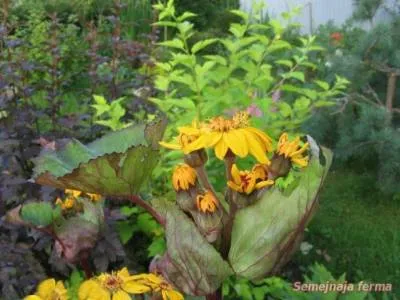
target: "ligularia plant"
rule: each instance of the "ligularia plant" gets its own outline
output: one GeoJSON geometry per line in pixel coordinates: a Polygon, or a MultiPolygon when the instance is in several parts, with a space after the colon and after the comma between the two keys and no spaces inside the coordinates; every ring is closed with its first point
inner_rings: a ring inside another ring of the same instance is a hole
{"type": "MultiPolygon", "coordinates": [[[[130,299],[131,295],[148,293],[160,296],[164,299],[183,299],[183,294],[221,298],[220,288],[224,280],[233,275],[255,280],[276,273],[289,259],[301,241],[302,234],[316,207],[316,199],[331,161],[331,154],[329,150],[318,146],[310,136],[290,137],[284,132],[277,141],[272,140],[267,133],[251,125],[251,120],[247,112],[239,112],[230,118],[219,116],[204,122],[193,121],[191,125],[178,128],[179,134],[174,141],[160,141],[167,123],[162,118],[149,124],[135,125],[113,132],[86,146],[74,140],[63,148],[47,150],[36,160],[35,182],[65,189],[65,199],[55,199],[54,207],[30,207],[41,203],[26,204],[13,213],[14,219],[52,234],[58,254],[69,262],[84,266],[81,262],[87,258],[101,232],[103,220],[103,196],[111,199],[124,198],[146,209],[165,229],[167,249],[164,255],[154,259],[147,274],[130,274],[126,267],[118,271],[94,276],[89,272],[77,291],[76,299],[130,299]],[[172,170],[172,182],[176,195],[176,202],[165,199],[145,201],[138,196],[139,187],[147,180],[159,157],[159,145],[182,152],[184,160],[172,170]],[[225,166],[225,174],[221,174],[218,179],[225,182],[226,190],[224,195],[217,193],[210,181],[205,167],[209,154],[215,155],[225,166]],[[250,170],[241,170],[238,166],[242,159],[252,159],[256,162],[250,170]]],[[[37,292],[25,299],[69,299],[64,283],[49,279],[39,285],[37,292]]]]}
{"type": "Polygon", "coordinates": [[[26,300],[74,299],[127,300],[136,295],[147,294],[157,299],[174,300],[184,299],[183,295],[204,296],[208,299],[222,299],[221,285],[228,277],[235,276],[256,280],[275,274],[290,258],[301,242],[302,235],[316,208],[318,194],[331,163],[332,155],[328,149],[322,147],[310,136],[292,136],[285,132],[277,132],[277,128],[285,127],[283,110],[300,113],[299,124],[311,105],[324,106],[328,98],[338,94],[345,84],[343,80],[332,87],[323,82],[315,82],[323,91],[319,93],[312,89],[304,88],[296,90],[302,96],[295,100],[293,109],[284,101],[278,103],[282,118],[275,119],[266,115],[274,115],[274,95],[294,88],[286,83],[289,79],[304,82],[304,73],[297,71],[308,65],[305,54],[313,49],[312,41],[304,41],[303,57],[295,56],[295,63],[288,60],[279,62],[291,70],[278,75],[282,78],[277,80],[268,64],[263,62],[266,55],[289,46],[277,34],[271,42],[260,34],[245,37],[247,29],[262,30],[267,28],[249,22],[246,16],[240,13],[246,21],[245,26],[236,25],[231,28],[237,39],[221,41],[230,52],[229,61],[220,56],[207,56],[203,66],[197,66],[195,53],[217,41],[211,40],[196,44],[188,52],[186,42],[187,34],[191,29],[190,24],[183,22],[193,14],[185,13],[174,22],[164,21],[165,16],[176,17],[171,0],[167,5],[157,4],[162,26],[177,27],[183,38],[165,42],[164,45],[176,48],[186,53],[175,54],[171,64],[157,64],[164,72],[174,74],[170,81],[167,75],[159,75],[155,84],[164,94],[163,99],[153,99],[172,121],[179,114],[191,111],[191,119],[184,118],[173,124],[162,142],[167,123],[164,115],[155,118],[152,122],[132,125],[110,133],[85,146],[75,139],[60,148],[55,146],[47,147],[36,160],[33,179],[38,184],[47,185],[64,190],[64,197],[57,198],[53,203],[29,203],[10,211],[8,220],[42,231],[53,237],[55,250],[58,256],[84,269],[86,277],[75,289],[51,278],[40,283],[35,294],[27,296],[26,300]],[[104,200],[126,200],[145,209],[164,228],[167,248],[164,254],[154,258],[146,274],[132,274],[125,268],[107,273],[93,274],[90,265],[92,251],[105,230],[104,200]],[[161,147],[180,152],[182,159],[172,170],[172,187],[175,192],[175,200],[160,198],[146,201],[139,196],[142,185],[151,179],[151,173],[159,161],[161,147]],[[211,111],[231,105],[246,108],[255,98],[260,89],[265,100],[255,104],[268,104],[257,120],[250,119],[257,107],[225,115],[211,115],[211,111]],[[210,178],[206,168],[209,155],[220,164],[225,166],[215,178],[210,178]],[[170,90],[177,82],[186,85],[196,96],[179,98],[177,89],[170,90]],[[239,67],[249,73],[243,80],[234,80],[239,67]],[[220,182],[226,188],[221,194],[210,182],[220,182]],[[243,160],[254,164],[245,170],[241,167],[243,160]],[[192,75],[186,74],[179,66],[186,66],[192,75]],[[239,90],[240,101],[233,101],[239,90]],[[171,139],[174,129],[179,133],[171,139]],[[207,71],[216,76],[206,77],[207,71]],[[260,52],[265,45],[267,52],[260,52]],[[213,106],[217,98],[222,100],[213,106]]]}

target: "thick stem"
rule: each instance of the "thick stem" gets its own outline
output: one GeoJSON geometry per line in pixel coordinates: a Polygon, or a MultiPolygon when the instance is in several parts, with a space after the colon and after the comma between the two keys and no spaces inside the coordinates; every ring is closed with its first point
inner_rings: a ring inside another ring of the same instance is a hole
{"type": "Polygon", "coordinates": [[[223,298],[222,290],[220,287],[218,290],[213,293],[206,296],[206,300],[222,300],[223,298]]]}
{"type": "Polygon", "coordinates": [[[84,271],[86,279],[88,279],[92,277],[93,273],[91,268],[90,265],[88,258],[88,253],[86,252],[81,256],[80,260],[80,264],[82,268],[84,271]]]}
{"type": "Polygon", "coordinates": [[[197,175],[200,182],[203,186],[203,187],[212,192],[213,192],[214,196],[216,195],[214,188],[209,181],[208,176],[205,170],[204,165],[201,166],[196,168],[195,167],[197,175]]]}
{"type": "MultiPolygon", "coordinates": [[[[229,188],[228,187],[227,194],[227,201],[229,205],[229,212],[228,219],[223,229],[222,235],[221,254],[223,258],[227,258],[229,252],[231,241],[231,237],[233,225],[234,218],[237,210],[237,206],[235,197],[237,197],[237,193],[229,188]]],[[[231,170],[236,158],[233,154],[229,154],[225,158],[226,177],[228,181],[232,179],[231,170]]]]}
{"type": "Polygon", "coordinates": [[[138,196],[136,195],[131,195],[129,198],[131,202],[145,209],[158,223],[164,227],[165,227],[166,223],[166,220],[149,204],[138,196]]]}

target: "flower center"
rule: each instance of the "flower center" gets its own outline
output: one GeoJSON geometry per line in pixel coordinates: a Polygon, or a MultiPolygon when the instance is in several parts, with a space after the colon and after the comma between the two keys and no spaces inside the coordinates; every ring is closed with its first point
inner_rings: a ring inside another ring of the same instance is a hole
{"type": "Polygon", "coordinates": [[[220,117],[213,118],[209,123],[209,128],[213,130],[213,131],[226,132],[230,130],[235,129],[241,128],[250,126],[249,125],[249,114],[246,112],[239,112],[235,114],[231,120],[220,117]]]}
{"type": "Polygon", "coordinates": [[[107,289],[111,291],[119,290],[122,284],[122,279],[117,276],[113,274],[107,277],[103,283],[103,286],[107,289]]]}

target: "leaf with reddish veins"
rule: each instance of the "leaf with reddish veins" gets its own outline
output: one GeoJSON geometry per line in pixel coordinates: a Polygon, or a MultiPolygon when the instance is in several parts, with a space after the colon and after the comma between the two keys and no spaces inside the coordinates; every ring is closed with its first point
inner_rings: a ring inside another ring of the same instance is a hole
{"type": "Polygon", "coordinates": [[[232,270],[227,262],[222,258],[220,254],[202,235],[194,224],[175,204],[165,200],[155,200],[152,203],[155,208],[166,220],[166,227],[167,253],[159,262],[155,268],[161,271],[164,277],[179,290],[190,295],[200,296],[210,294],[219,288],[224,280],[232,274],[232,270]]]}
{"type": "Polygon", "coordinates": [[[298,185],[291,191],[287,190],[281,191],[276,187],[267,190],[256,203],[238,211],[233,226],[231,247],[229,253],[229,261],[236,274],[252,280],[261,279],[268,275],[275,274],[290,258],[300,244],[305,227],[310,220],[316,208],[317,196],[332,160],[332,153],[327,149],[320,149],[313,139],[309,139],[310,145],[311,159],[309,165],[301,171],[298,185]],[[325,165],[320,164],[325,157],[325,165]]]}
{"type": "Polygon", "coordinates": [[[67,220],[60,226],[55,228],[55,233],[58,238],[55,242],[55,247],[58,254],[66,259],[69,263],[75,263],[79,261],[80,255],[93,248],[98,238],[99,232],[99,225],[83,219],[79,217],[74,217],[67,220]]]}
{"type": "Polygon", "coordinates": [[[34,179],[37,184],[48,185],[62,189],[74,189],[89,193],[94,193],[113,196],[129,196],[137,193],[142,185],[150,176],[159,159],[158,143],[164,132],[166,125],[166,119],[161,119],[149,124],[140,124],[128,127],[119,131],[112,132],[86,146],[74,139],[59,150],[52,151],[48,149],[35,159],[34,179]]]}

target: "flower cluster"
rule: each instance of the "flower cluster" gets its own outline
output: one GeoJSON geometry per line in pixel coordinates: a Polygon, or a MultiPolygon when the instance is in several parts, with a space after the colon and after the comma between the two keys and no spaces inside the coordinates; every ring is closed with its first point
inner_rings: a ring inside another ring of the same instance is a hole
{"type": "MultiPolygon", "coordinates": [[[[160,275],[151,273],[147,274],[131,275],[126,267],[116,272],[108,273],[104,273],[83,282],[80,286],[78,292],[77,299],[82,300],[88,300],[92,299],[103,300],[127,300],[131,299],[131,295],[136,295],[148,293],[157,294],[161,295],[163,300],[180,300],[184,299],[181,293],[177,291],[160,275]]],[[[55,282],[55,279],[48,279],[39,284],[37,291],[34,295],[30,295],[24,298],[24,300],[69,300],[68,292],[62,281],[55,282]]]]}
{"type": "Polygon", "coordinates": [[[90,193],[85,193],[81,191],[69,189],[64,190],[65,197],[62,199],[58,197],[56,200],[55,204],[60,206],[63,211],[69,211],[73,209],[80,210],[80,207],[78,202],[78,198],[84,198],[89,200],[93,202],[97,202],[101,200],[102,196],[98,194],[90,193]]]}
{"type": "Polygon", "coordinates": [[[216,242],[223,229],[223,222],[232,217],[220,201],[214,188],[209,182],[205,166],[208,159],[206,149],[213,149],[217,158],[225,162],[226,170],[226,184],[231,192],[226,194],[225,199],[229,205],[233,202],[238,209],[251,205],[259,196],[255,191],[263,191],[273,186],[276,178],[286,176],[293,167],[302,168],[308,165],[307,149],[309,144],[301,142],[300,137],[289,140],[287,133],[283,133],[277,143],[273,143],[273,139],[264,132],[250,125],[249,112],[237,112],[232,118],[216,117],[201,123],[193,121],[191,125],[178,128],[179,133],[175,143],[159,142],[163,146],[170,149],[183,151],[185,163],[175,167],[172,177],[172,183],[176,193],[176,201],[181,210],[185,211],[192,219],[203,236],[210,242],[216,242]],[[244,158],[248,156],[252,157],[258,161],[250,170],[240,170],[235,162],[237,158],[244,158]]]}
{"type": "MultiPolygon", "coordinates": [[[[187,191],[192,187],[197,187],[197,175],[199,164],[191,165],[188,155],[210,148],[214,149],[216,157],[222,160],[238,157],[242,158],[252,155],[258,162],[251,170],[240,171],[235,164],[229,165],[230,174],[226,184],[233,190],[239,193],[249,195],[254,191],[273,185],[276,174],[280,176],[286,175],[292,166],[296,166],[302,168],[307,166],[308,160],[306,153],[308,149],[308,143],[301,143],[300,136],[290,141],[287,133],[282,134],[274,150],[272,139],[263,131],[251,126],[248,112],[239,112],[229,119],[219,116],[202,123],[192,122],[192,125],[178,128],[179,134],[176,139],[177,143],[159,142],[166,148],[183,151],[185,158],[189,163],[176,167],[173,173],[172,180],[174,188],[177,192],[182,191],[187,191]],[[277,165],[279,170],[275,170],[277,165]]],[[[207,191],[197,194],[195,198],[199,211],[206,213],[214,212],[219,203],[211,189],[205,187],[207,191]]]]}

